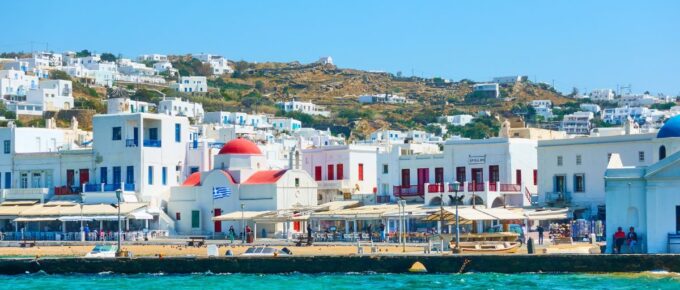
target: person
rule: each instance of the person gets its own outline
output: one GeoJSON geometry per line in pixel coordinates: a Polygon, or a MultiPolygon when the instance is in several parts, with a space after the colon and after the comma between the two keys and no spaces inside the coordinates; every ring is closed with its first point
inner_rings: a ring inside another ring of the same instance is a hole
{"type": "Polygon", "coordinates": [[[618,227],[617,231],[614,235],[613,237],[614,239],[614,253],[620,254],[621,252],[621,247],[623,244],[625,240],[626,236],[627,235],[623,232],[622,227],[618,227]]]}
{"type": "Polygon", "coordinates": [[[228,231],[228,238],[229,238],[231,243],[233,244],[235,237],[235,231],[233,225],[231,225],[228,231]]]}
{"type": "Polygon", "coordinates": [[[379,227],[380,233],[380,242],[385,242],[385,226],[382,222],[381,220],[379,227]]]}
{"type": "Polygon", "coordinates": [[[543,244],[544,234],[544,228],[540,225],[537,226],[538,236],[538,244],[541,245],[543,244]]]}
{"type": "Polygon", "coordinates": [[[95,228],[93,232],[94,239],[92,240],[97,241],[98,241],[99,237],[98,232],[99,231],[95,228]]]}
{"type": "Polygon", "coordinates": [[[250,238],[252,230],[251,229],[248,224],[247,226],[246,224],[245,231],[245,236],[246,242],[250,243],[250,238]]]}
{"type": "Polygon", "coordinates": [[[306,226],[307,234],[307,241],[308,245],[311,245],[312,243],[312,232],[313,232],[312,228],[311,223],[307,222],[307,228],[306,226]]]}
{"type": "Polygon", "coordinates": [[[636,233],[634,229],[635,228],[631,226],[627,235],[627,243],[629,248],[629,252],[632,253],[636,252],[635,251],[635,248],[638,242],[637,234],[636,233]]]}
{"type": "Polygon", "coordinates": [[[88,225],[85,225],[84,230],[83,229],[84,233],[86,242],[88,239],[89,241],[88,237],[89,233],[90,233],[90,229],[88,225]]]}
{"type": "Polygon", "coordinates": [[[369,241],[372,241],[372,224],[369,224],[367,228],[367,233],[369,241]]]}

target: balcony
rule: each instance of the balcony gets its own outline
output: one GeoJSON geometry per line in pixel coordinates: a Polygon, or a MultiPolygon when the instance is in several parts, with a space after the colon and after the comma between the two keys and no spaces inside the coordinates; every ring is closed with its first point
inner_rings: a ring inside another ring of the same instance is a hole
{"type": "Polygon", "coordinates": [[[144,140],[143,142],[143,146],[146,147],[153,147],[160,148],[161,146],[161,140],[144,140]]]}
{"type": "Polygon", "coordinates": [[[138,147],[138,140],[132,139],[126,139],[126,147],[138,147]]]}
{"type": "Polygon", "coordinates": [[[435,184],[430,184],[427,186],[428,190],[428,192],[433,193],[443,193],[445,188],[443,183],[433,183],[435,184]]]}
{"type": "Polygon", "coordinates": [[[39,200],[44,201],[45,196],[49,193],[49,188],[11,188],[7,189],[2,189],[2,196],[3,200],[39,200]]]}
{"type": "Polygon", "coordinates": [[[422,196],[424,193],[423,187],[420,187],[416,185],[412,185],[410,186],[394,186],[393,189],[393,195],[397,197],[405,197],[422,196]]]}
{"type": "Polygon", "coordinates": [[[571,201],[571,193],[569,192],[546,192],[546,203],[553,205],[566,205],[570,203],[571,201]]]}
{"type": "Polygon", "coordinates": [[[57,195],[69,195],[81,193],[80,188],[76,187],[64,186],[54,187],[54,194],[57,195]]]}
{"type": "Polygon", "coordinates": [[[470,192],[476,192],[485,191],[485,183],[468,183],[467,191],[470,192]]]}
{"type": "Polygon", "coordinates": [[[506,184],[500,183],[502,184],[499,184],[501,193],[502,192],[521,192],[521,185],[517,184],[506,184]]]}
{"type": "Polygon", "coordinates": [[[135,192],[135,185],[132,183],[118,183],[114,184],[84,184],[82,187],[82,200],[86,203],[113,203],[117,202],[116,190],[122,189],[123,193],[121,197],[123,201],[130,202],[136,202],[137,198],[135,192]]]}
{"type": "Polygon", "coordinates": [[[376,203],[380,204],[383,203],[390,203],[391,199],[391,196],[387,195],[377,195],[376,198],[376,203]]]}
{"type": "Polygon", "coordinates": [[[116,183],[114,184],[84,184],[81,192],[113,192],[121,188],[123,191],[135,191],[135,183],[116,183]]]}

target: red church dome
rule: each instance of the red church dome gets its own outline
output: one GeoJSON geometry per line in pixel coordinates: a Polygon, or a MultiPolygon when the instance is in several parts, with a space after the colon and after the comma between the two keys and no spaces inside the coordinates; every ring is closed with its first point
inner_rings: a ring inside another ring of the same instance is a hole
{"type": "Polygon", "coordinates": [[[260,150],[256,144],[246,139],[239,138],[230,141],[227,143],[220,149],[219,154],[243,154],[260,155],[262,154],[260,150]]]}

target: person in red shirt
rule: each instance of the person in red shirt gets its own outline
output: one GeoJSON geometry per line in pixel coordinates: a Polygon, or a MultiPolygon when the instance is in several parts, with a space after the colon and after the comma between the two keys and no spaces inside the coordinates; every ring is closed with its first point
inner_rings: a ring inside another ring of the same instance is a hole
{"type": "Polygon", "coordinates": [[[626,238],[626,234],[625,233],[622,229],[622,227],[618,227],[617,231],[614,235],[614,253],[620,254],[621,252],[621,248],[626,238]]]}

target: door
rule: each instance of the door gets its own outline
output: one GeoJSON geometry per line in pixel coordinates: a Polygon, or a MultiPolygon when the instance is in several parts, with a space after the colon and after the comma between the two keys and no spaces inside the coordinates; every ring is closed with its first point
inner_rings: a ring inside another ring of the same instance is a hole
{"type": "Polygon", "coordinates": [[[410,187],[410,170],[408,169],[402,169],[401,178],[401,183],[402,187],[410,187]]]}
{"type": "Polygon", "coordinates": [[[466,168],[464,167],[457,167],[456,170],[456,181],[462,184],[465,182],[466,182],[466,168]]]}
{"type": "Polygon", "coordinates": [[[191,215],[191,227],[194,228],[200,228],[200,211],[194,210],[191,215]]]}
{"type": "Polygon", "coordinates": [[[74,170],[69,169],[68,171],[67,169],[67,186],[71,187],[74,186],[75,179],[74,178],[75,173],[74,170]]]}
{"type": "Polygon", "coordinates": [[[517,185],[521,185],[522,183],[522,173],[520,169],[517,169],[516,172],[516,183],[517,185]]]}
{"type": "Polygon", "coordinates": [[[121,168],[120,166],[117,166],[113,167],[113,184],[118,185],[122,182],[121,177],[121,168]]]}
{"type": "Polygon", "coordinates": [[[79,172],[80,177],[79,181],[79,185],[86,184],[90,183],[89,182],[89,169],[80,169],[79,172]]]}
{"type": "MultiPolygon", "coordinates": [[[[215,221],[214,224],[214,232],[222,232],[222,222],[220,221],[215,221]]],[[[214,211],[214,216],[216,217],[221,215],[221,209],[217,208],[215,208],[214,211]]]]}
{"type": "Polygon", "coordinates": [[[133,130],[133,142],[135,146],[138,146],[139,140],[139,129],[138,127],[134,127],[133,130]]]}
{"type": "Polygon", "coordinates": [[[149,140],[158,140],[158,128],[150,128],[149,131],[149,140]]]}
{"type": "Polygon", "coordinates": [[[420,193],[424,193],[424,185],[425,183],[429,183],[429,168],[419,168],[418,171],[418,192],[420,193]]]}
{"type": "Polygon", "coordinates": [[[566,190],[565,176],[555,176],[555,192],[557,192],[564,193],[566,190]]]}
{"type": "Polygon", "coordinates": [[[435,183],[439,184],[443,184],[444,180],[444,169],[439,167],[437,168],[435,168],[435,183]]]}
{"type": "Polygon", "coordinates": [[[472,190],[477,191],[483,189],[484,184],[483,186],[484,181],[483,176],[483,169],[481,168],[472,168],[471,171],[471,182],[474,183],[474,187],[471,183],[470,186],[473,186],[472,190]]]}
{"type": "Polygon", "coordinates": [[[100,170],[100,183],[107,184],[108,180],[107,178],[108,176],[107,167],[101,167],[100,170]]]}

